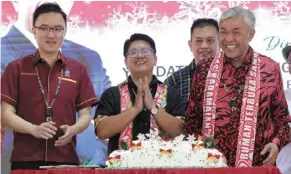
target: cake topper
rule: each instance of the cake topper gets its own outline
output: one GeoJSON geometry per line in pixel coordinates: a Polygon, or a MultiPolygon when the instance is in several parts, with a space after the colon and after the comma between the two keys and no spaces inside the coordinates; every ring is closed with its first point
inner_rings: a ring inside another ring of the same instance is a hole
{"type": "Polygon", "coordinates": [[[204,139],[204,147],[208,149],[214,149],[216,145],[216,142],[214,138],[212,137],[208,137],[204,139]]]}

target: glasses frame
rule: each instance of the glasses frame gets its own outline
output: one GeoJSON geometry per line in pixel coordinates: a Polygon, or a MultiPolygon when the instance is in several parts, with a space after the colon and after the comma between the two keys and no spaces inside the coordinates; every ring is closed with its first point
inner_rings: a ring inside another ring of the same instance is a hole
{"type": "Polygon", "coordinates": [[[42,26],[38,26],[34,25],[36,26],[32,26],[37,29],[41,32],[42,32],[47,35],[48,33],[52,31],[54,34],[55,35],[57,34],[58,35],[62,33],[66,30],[66,27],[60,26],[48,27],[50,26],[44,26],[40,25],[42,26]],[[57,32],[56,28],[60,28],[63,30],[58,31],[57,32]],[[46,28],[46,30],[42,30],[41,28],[46,28]]]}
{"type": "Polygon", "coordinates": [[[140,49],[136,49],[128,50],[126,54],[126,57],[132,58],[136,58],[140,53],[142,56],[155,56],[155,51],[151,48],[144,48],[140,49]],[[151,55],[144,54],[143,51],[144,51],[147,50],[151,52],[151,55]],[[132,51],[137,51],[136,55],[130,55],[131,50],[132,51]]]}

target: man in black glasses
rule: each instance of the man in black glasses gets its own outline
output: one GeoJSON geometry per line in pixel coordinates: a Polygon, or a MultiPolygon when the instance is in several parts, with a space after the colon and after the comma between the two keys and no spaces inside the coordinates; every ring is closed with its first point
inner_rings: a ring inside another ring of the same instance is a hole
{"type": "Polygon", "coordinates": [[[131,74],[126,80],[117,86],[109,88],[103,93],[97,108],[95,116],[96,135],[102,139],[109,139],[108,154],[115,150],[119,149],[121,141],[126,146],[130,146],[131,141],[137,139],[138,134],[144,134],[149,133],[150,130],[159,129],[161,134],[166,136],[166,137],[179,135],[181,132],[181,126],[182,122],[180,117],[183,117],[185,113],[181,97],[178,91],[160,82],[154,74],[153,76],[153,69],[157,62],[156,48],[154,40],[150,37],[144,34],[133,34],[129,39],[125,41],[123,54],[125,58],[125,63],[131,74]]]}
{"type": "Polygon", "coordinates": [[[11,158],[11,169],[37,169],[41,166],[52,165],[71,164],[78,165],[79,161],[76,151],[76,135],[86,129],[90,123],[91,119],[91,107],[97,104],[97,99],[86,68],[83,64],[63,55],[59,50],[63,43],[66,32],[67,21],[67,16],[57,3],[44,3],[35,10],[33,17],[33,26],[32,31],[36,40],[38,48],[33,54],[23,56],[23,57],[9,63],[1,79],[2,119],[5,124],[14,130],[14,139],[13,150],[11,158]],[[79,116],[77,122],[75,115],[77,111],[79,116]]]}

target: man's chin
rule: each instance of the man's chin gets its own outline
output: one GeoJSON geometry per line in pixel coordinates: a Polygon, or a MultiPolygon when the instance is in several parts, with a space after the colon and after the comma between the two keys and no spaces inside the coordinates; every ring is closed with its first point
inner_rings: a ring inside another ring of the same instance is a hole
{"type": "Polygon", "coordinates": [[[44,49],[45,52],[50,53],[55,53],[59,51],[59,49],[55,48],[48,48],[44,49]]]}
{"type": "Polygon", "coordinates": [[[234,59],[239,57],[240,56],[236,53],[231,52],[227,51],[225,53],[226,57],[231,58],[229,59],[234,59]]]}

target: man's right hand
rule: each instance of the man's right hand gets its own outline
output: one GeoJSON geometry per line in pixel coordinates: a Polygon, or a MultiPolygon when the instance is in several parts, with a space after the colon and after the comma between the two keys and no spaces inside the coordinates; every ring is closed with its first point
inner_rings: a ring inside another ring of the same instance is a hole
{"type": "Polygon", "coordinates": [[[37,125],[34,126],[31,133],[34,137],[44,139],[48,140],[46,139],[54,138],[52,137],[56,134],[57,128],[55,126],[56,123],[51,121],[49,122],[44,122],[37,126],[37,125]]]}
{"type": "Polygon", "coordinates": [[[139,114],[142,110],[144,107],[143,97],[142,88],[142,83],[143,83],[141,79],[139,79],[139,82],[137,92],[135,95],[136,95],[135,98],[135,103],[133,107],[138,113],[139,114]]]}

